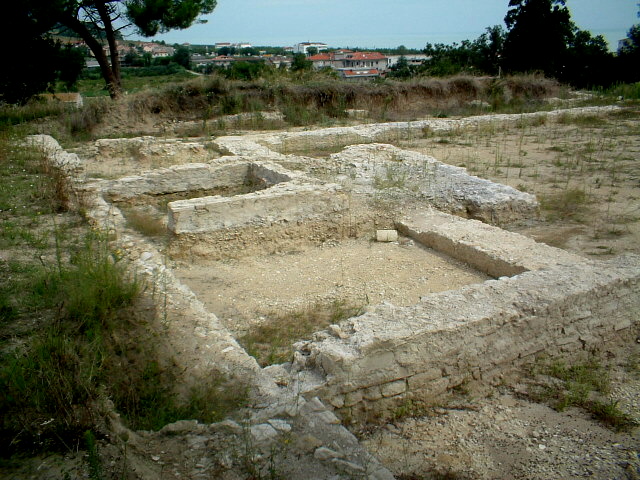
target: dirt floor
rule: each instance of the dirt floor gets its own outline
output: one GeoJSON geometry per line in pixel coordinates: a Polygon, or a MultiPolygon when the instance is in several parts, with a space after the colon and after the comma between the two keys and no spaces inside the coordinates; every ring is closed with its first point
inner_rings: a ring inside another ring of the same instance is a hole
{"type": "Polygon", "coordinates": [[[366,239],[348,239],[341,242],[329,242],[317,247],[309,247],[288,253],[214,261],[203,260],[196,263],[178,264],[176,273],[225,324],[236,335],[244,333],[248,325],[259,322],[274,312],[339,301],[349,305],[374,305],[385,301],[400,306],[415,304],[422,295],[457,288],[466,284],[483,282],[489,277],[460,262],[401,237],[399,242],[381,243],[366,239]]]}

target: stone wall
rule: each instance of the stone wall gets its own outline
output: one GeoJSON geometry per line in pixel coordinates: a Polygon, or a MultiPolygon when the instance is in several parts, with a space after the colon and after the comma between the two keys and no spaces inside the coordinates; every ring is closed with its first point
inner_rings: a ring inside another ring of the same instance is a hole
{"type": "Polygon", "coordinates": [[[231,197],[212,196],[172,202],[168,204],[169,212],[168,227],[174,234],[193,233],[204,233],[250,225],[263,226],[280,223],[295,223],[304,220],[326,218],[346,209],[346,201],[339,193],[339,187],[335,185],[290,185],[282,184],[263,191],[231,197]]]}
{"type": "Polygon", "coordinates": [[[371,411],[385,411],[408,397],[434,399],[469,379],[489,382],[526,362],[532,362],[537,353],[569,355],[598,347],[614,340],[636,334],[640,326],[640,257],[631,255],[606,262],[595,262],[492,226],[431,210],[417,211],[397,223],[400,230],[417,241],[466,262],[498,279],[445,292],[424,296],[415,306],[405,307],[383,304],[372,308],[365,314],[316,333],[313,340],[296,344],[292,370],[303,379],[302,391],[318,396],[353,418],[371,411]]]}
{"type": "Polygon", "coordinates": [[[525,273],[424,297],[417,305],[405,308],[383,305],[364,315],[317,334],[314,341],[298,343],[293,370],[310,373],[306,389],[354,418],[370,410],[384,410],[410,396],[426,399],[433,399],[470,379],[487,381],[533,359],[536,354],[569,354],[600,346],[619,337],[637,334],[640,315],[640,257],[626,256],[606,263],[584,262],[525,273]]]}
{"type": "Polygon", "coordinates": [[[434,210],[416,212],[396,221],[396,227],[401,233],[414,239],[422,244],[466,263],[494,277],[511,276],[531,270],[537,270],[558,265],[565,265],[584,262],[583,257],[537,242],[530,238],[489,225],[476,220],[468,220],[434,210]]]}
{"type": "Polygon", "coordinates": [[[129,176],[112,181],[104,187],[107,199],[114,202],[135,202],[138,197],[163,195],[181,192],[191,192],[234,187],[245,184],[249,170],[249,161],[237,161],[233,162],[225,161],[215,161],[209,164],[199,163],[180,165],[152,170],[142,175],[129,176]]]}

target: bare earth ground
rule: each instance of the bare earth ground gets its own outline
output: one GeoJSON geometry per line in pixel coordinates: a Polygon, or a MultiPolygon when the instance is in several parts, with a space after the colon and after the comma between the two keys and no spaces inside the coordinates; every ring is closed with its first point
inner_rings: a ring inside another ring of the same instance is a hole
{"type": "Polygon", "coordinates": [[[535,194],[543,205],[546,221],[531,225],[518,226],[515,230],[540,241],[588,256],[611,256],[626,252],[640,253],[640,113],[636,110],[616,112],[599,116],[573,117],[568,115],[542,123],[530,120],[520,122],[509,126],[492,127],[486,126],[445,135],[432,135],[427,138],[399,142],[398,146],[407,148],[431,155],[443,162],[468,168],[469,173],[517,188],[535,194]],[[566,205],[560,205],[563,195],[572,191],[584,192],[584,196],[566,205]]]}
{"type": "MultiPolygon", "coordinates": [[[[432,155],[439,160],[468,168],[470,173],[534,193],[545,206],[542,219],[509,228],[542,241],[590,257],[607,257],[627,252],[640,253],[640,114],[637,109],[624,113],[608,114],[583,120],[569,118],[496,127],[484,127],[440,135],[425,131],[425,137],[399,141],[395,145],[432,155]]],[[[628,433],[616,433],[590,418],[586,412],[573,408],[560,412],[526,398],[527,386],[514,379],[497,390],[460,393],[427,415],[404,417],[360,433],[364,443],[398,478],[550,479],[557,478],[640,479],[640,434],[638,428],[628,433]]],[[[276,255],[177,266],[179,275],[232,330],[239,333],[271,311],[338,296],[374,303],[384,300],[401,305],[415,301],[422,294],[484,280],[483,276],[425,249],[402,241],[397,244],[381,244],[350,240],[342,243],[276,255]]],[[[636,360],[640,357],[640,343],[607,352],[604,360],[612,380],[612,401],[640,421],[640,377],[636,360]]],[[[128,158],[101,158],[100,175],[109,173],[109,161],[120,171],[125,163],[137,164],[135,155],[128,158]]],[[[328,154],[307,152],[322,161],[328,154]]]]}
{"type": "Polygon", "coordinates": [[[422,295],[455,288],[471,283],[481,283],[489,277],[445,256],[405,239],[392,243],[378,243],[364,239],[349,239],[342,242],[307,248],[286,254],[251,257],[229,260],[205,261],[178,266],[176,273],[221,320],[237,335],[247,329],[247,324],[259,322],[261,316],[274,312],[339,300],[362,306],[387,301],[395,305],[410,305],[416,303],[422,295]]]}

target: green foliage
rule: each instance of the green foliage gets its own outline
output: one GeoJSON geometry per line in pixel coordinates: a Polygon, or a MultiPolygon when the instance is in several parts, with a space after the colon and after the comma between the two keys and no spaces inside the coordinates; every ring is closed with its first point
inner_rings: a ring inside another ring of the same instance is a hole
{"type": "Polygon", "coordinates": [[[504,59],[504,69],[510,72],[522,72],[539,71],[549,76],[556,77],[562,73],[566,52],[573,35],[574,26],[571,21],[570,12],[564,0],[510,0],[509,7],[505,20],[508,30],[503,51],[504,59]]]}
{"type": "Polygon", "coordinates": [[[636,83],[630,84],[619,84],[603,91],[604,95],[612,96],[615,98],[621,97],[626,100],[640,100],[640,82],[636,83]]]}
{"type": "Polygon", "coordinates": [[[307,338],[314,332],[348,318],[354,317],[362,314],[362,307],[349,304],[342,300],[337,300],[327,303],[320,302],[299,309],[282,312],[272,312],[266,315],[267,320],[263,323],[251,327],[247,333],[238,340],[244,346],[248,353],[255,357],[262,366],[285,362],[290,359],[292,352],[292,344],[296,341],[307,338]]]}
{"type": "Polygon", "coordinates": [[[254,62],[242,61],[238,62],[234,62],[227,68],[221,71],[226,78],[236,80],[255,80],[261,77],[267,69],[267,67],[263,61],[254,62]]]}
{"type": "MultiPolygon", "coordinates": [[[[180,0],[172,2],[167,2],[163,0],[133,0],[126,3],[126,15],[138,29],[141,34],[148,37],[153,36],[162,31],[188,28],[201,15],[211,13],[217,4],[216,0],[180,0]]],[[[118,4],[109,0],[108,2],[117,8],[118,4]]],[[[94,4],[100,0],[93,0],[94,4]]]]}
{"type": "MultiPolygon", "coordinates": [[[[120,61],[117,48],[110,48],[110,59],[107,59],[102,40],[106,38],[107,44],[114,45],[120,33],[116,24],[125,17],[142,35],[152,36],[162,31],[187,28],[198,19],[198,15],[211,13],[216,5],[216,0],[178,0],[168,2],[164,0],[133,0],[129,1],[113,0],[71,0],[63,2],[43,2],[36,0],[28,0],[17,3],[26,5],[19,13],[20,19],[38,25],[40,34],[49,32],[55,27],[64,27],[83,39],[98,61],[110,95],[115,98],[121,94],[120,61]]],[[[25,57],[22,63],[28,62],[33,63],[31,58],[25,57]]],[[[29,31],[24,31],[25,38],[29,37],[29,31]]]]}
{"type": "Polygon", "coordinates": [[[44,35],[51,24],[47,23],[43,25],[28,16],[28,5],[23,2],[9,2],[6,6],[0,21],[0,40],[4,46],[2,57],[3,66],[0,70],[0,101],[11,103],[23,103],[34,95],[45,91],[51,86],[55,79],[55,62],[54,58],[56,50],[55,43],[44,35]],[[17,31],[24,35],[20,48],[16,48],[14,36],[17,31]]]}
{"type": "Polygon", "coordinates": [[[0,102],[24,104],[36,94],[52,90],[57,78],[63,82],[67,90],[72,89],[84,64],[84,57],[80,51],[67,47],[63,48],[60,44],[51,39],[47,32],[55,25],[52,18],[33,18],[30,1],[8,3],[0,20],[0,43],[5,46],[2,55],[3,67],[0,71],[0,102]],[[16,38],[20,38],[19,45],[16,45],[16,38]]]}
{"type": "Polygon", "coordinates": [[[511,0],[509,10],[505,19],[508,29],[503,51],[503,67],[506,72],[539,72],[580,88],[610,85],[620,78],[615,65],[615,58],[609,53],[606,40],[601,36],[592,36],[590,32],[579,29],[571,20],[570,12],[564,0],[511,0]]]}
{"type": "Polygon", "coordinates": [[[541,364],[538,372],[558,379],[561,383],[550,383],[532,394],[534,399],[549,402],[556,410],[561,411],[573,406],[580,407],[591,413],[594,418],[599,420],[615,430],[627,430],[637,425],[636,421],[629,415],[619,409],[617,400],[605,400],[594,398],[594,394],[609,395],[611,390],[610,381],[607,371],[595,358],[591,358],[583,363],[579,363],[569,366],[562,361],[541,364]]]}
{"type": "Polygon", "coordinates": [[[26,123],[41,118],[59,116],[68,110],[59,102],[49,102],[37,97],[33,97],[23,105],[7,104],[0,103],[0,129],[10,126],[26,123]]]}
{"type": "Polygon", "coordinates": [[[602,35],[594,37],[587,31],[576,29],[569,43],[564,61],[564,69],[556,77],[561,81],[566,82],[578,88],[585,88],[595,86],[609,86],[615,79],[614,57],[609,53],[607,42],[602,35]]]}
{"type": "Polygon", "coordinates": [[[172,58],[173,62],[188,70],[191,68],[190,51],[186,46],[181,46],[176,49],[174,54],[172,58]]]}
{"type": "Polygon", "coordinates": [[[311,70],[313,66],[313,62],[307,59],[305,55],[301,53],[296,53],[294,55],[291,67],[291,71],[297,72],[301,72],[311,70]]]}
{"type": "Polygon", "coordinates": [[[142,283],[129,273],[128,265],[120,251],[111,249],[107,236],[99,232],[91,232],[81,239],[68,233],[79,226],[73,223],[66,227],[39,221],[44,215],[55,212],[55,188],[46,185],[53,182],[39,151],[21,146],[21,140],[3,132],[0,136],[0,161],[3,183],[11,186],[11,194],[0,198],[3,207],[0,212],[0,245],[6,249],[21,249],[20,261],[0,261],[0,412],[0,456],[54,450],[73,451],[84,439],[87,447],[91,478],[99,478],[99,463],[92,430],[101,422],[103,400],[109,398],[131,427],[157,429],[179,419],[217,420],[246,401],[246,388],[212,371],[196,388],[181,396],[175,390],[179,377],[172,359],[160,354],[157,333],[150,325],[154,312],[145,302],[142,283]],[[31,259],[35,233],[44,238],[31,259]],[[44,186],[38,187],[38,179],[42,179],[44,186]]]}
{"type": "Polygon", "coordinates": [[[413,70],[404,56],[401,56],[397,63],[391,67],[389,72],[388,72],[387,76],[391,78],[405,79],[410,78],[413,74],[413,70]]]}
{"type": "Polygon", "coordinates": [[[43,323],[26,346],[11,353],[4,353],[0,370],[0,408],[10,415],[0,424],[0,441],[7,453],[24,444],[26,448],[68,447],[68,442],[92,425],[94,421],[91,404],[100,396],[99,385],[104,361],[105,337],[114,327],[122,309],[132,305],[140,291],[141,285],[128,275],[123,264],[107,250],[105,241],[92,235],[76,253],[73,264],[69,266],[63,265],[59,255],[57,265],[50,265],[24,278],[24,290],[21,298],[14,297],[14,304],[20,315],[36,312],[43,316],[43,323]]]}
{"type": "Polygon", "coordinates": [[[67,91],[73,90],[76,86],[81,73],[85,66],[84,54],[80,50],[69,46],[67,46],[59,50],[56,70],[57,74],[57,78],[64,86],[67,91]]]}
{"type": "Polygon", "coordinates": [[[618,56],[619,80],[630,83],[631,82],[640,82],[640,24],[636,24],[631,27],[628,32],[626,41],[622,48],[618,51],[618,56]]]}
{"type": "Polygon", "coordinates": [[[88,455],[87,459],[89,470],[89,476],[91,480],[100,480],[103,478],[102,471],[102,467],[99,456],[98,452],[97,447],[95,436],[91,430],[87,430],[84,434],[84,438],[88,455]]]}

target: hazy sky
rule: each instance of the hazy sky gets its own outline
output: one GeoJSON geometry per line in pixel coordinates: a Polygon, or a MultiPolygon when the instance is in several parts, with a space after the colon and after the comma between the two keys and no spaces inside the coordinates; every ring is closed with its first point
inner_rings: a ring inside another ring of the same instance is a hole
{"type": "MultiPolygon", "coordinates": [[[[206,16],[208,23],[154,37],[172,43],[212,44],[218,42],[248,42],[254,45],[289,46],[304,41],[324,42],[333,47],[394,47],[401,45],[413,48],[423,48],[426,43],[449,43],[476,38],[489,26],[502,24],[510,0],[248,0],[218,0],[218,5],[212,14],[206,16]]],[[[567,0],[574,21],[580,28],[605,36],[614,51],[618,40],[625,37],[628,29],[640,20],[637,16],[639,0],[567,0]]]]}

